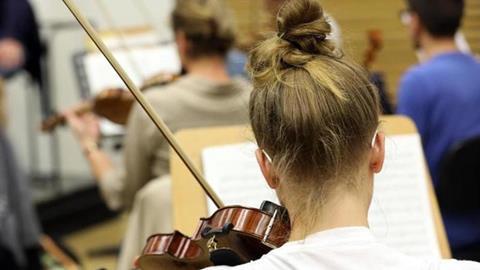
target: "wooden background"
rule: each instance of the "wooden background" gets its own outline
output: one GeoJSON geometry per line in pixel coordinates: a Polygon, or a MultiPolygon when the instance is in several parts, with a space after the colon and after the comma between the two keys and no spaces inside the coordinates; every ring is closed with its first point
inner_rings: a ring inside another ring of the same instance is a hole
{"type": "MultiPolygon", "coordinates": [[[[396,91],[402,74],[417,61],[412,45],[405,27],[401,23],[399,19],[399,12],[406,7],[404,0],[322,0],[325,10],[335,18],[342,30],[344,50],[346,54],[351,56],[358,61],[362,61],[364,52],[367,47],[367,31],[377,29],[383,31],[384,43],[383,49],[378,55],[377,61],[373,68],[374,70],[381,71],[386,75],[388,91],[393,102],[396,103],[396,91]]],[[[228,0],[237,20],[238,30],[241,41],[246,39],[252,33],[258,33],[266,25],[270,18],[263,6],[263,1],[255,0],[228,0]]],[[[466,15],[463,30],[474,52],[480,55],[480,0],[466,0],[466,15]]]]}

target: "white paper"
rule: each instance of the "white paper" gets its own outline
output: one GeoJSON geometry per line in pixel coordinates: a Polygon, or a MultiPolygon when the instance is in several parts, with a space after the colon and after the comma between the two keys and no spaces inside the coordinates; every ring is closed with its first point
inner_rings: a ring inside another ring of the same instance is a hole
{"type": "MultiPolygon", "coordinates": [[[[173,74],[179,74],[181,70],[181,64],[176,47],[173,43],[168,45],[137,48],[133,48],[129,50],[114,50],[113,54],[123,68],[137,86],[141,86],[144,80],[148,79],[160,73],[173,74]]],[[[92,95],[94,95],[105,89],[115,87],[125,87],[125,85],[102,54],[98,53],[90,53],[83,59],[89,87],[92,95]]]]}
{"type": "MultiPolygon", "coordinates": [[[[115,57],[135,84],[140,87],[145,80],[162,73],[167,74],[179,74],[181,70],[181,64],[175,44],[137,48],[133,48],[127,51],[123,50],[114,50],[113,53],[115,57]]],[[[114,88],[125,88],[125,85],[117,74],[102,54],[98,53],[92,53],[87,55],[83,58],[85,70],[89,87],[92,97],[105,89],[114,88]]],[[[104,119],[100,123],[100,128],[102,135],[109,136],[120,135],[124,133],[124,127],[104,119]]]]}
{"type": "Polygon", "coordinates": [[[369,221],[370,227],[377,238],[387,245],[393,247],[406,254],[422,257],[435,257],[440,258],[440,249],[434,226],[432,210],[431,210],[427,185],[426,169],[419,135],[403,135],[399,136],[386,137],[386,158],[382,172],[375,177],[373,198],[369,214],[369,221]]]}
{"type": "MultiPolygon", "coordinates": [[[[386,157],[383,172],[375,177],[374,193],[369,215],[369,221],[371,229],[376,237],[383,243],[408,255],[420,257],[440,257],[439,245],[436,237],[434,224],[427,191],[425,169],[422,150],[418,135],[389,136],[386,141],[386,157]]],[[[202,152],[203,167],[205,175],[212,187],[219,195],[226,205],[238,205],[249,206],[258,208],[263,200],[277,201],[274,193],[266,184],[256,162],[254,151],[258,148],[252,142],[233,145],[207,148],[202,152]]],[[[210,201],[208,207],[210,214],[217,209],[210,201]]]]}
{"type": "MultiPolygon", "coordinates": [[[[261,204],[265,199],[277,203],[279,203],[274,191],[270,189],[264,180],[260,170],[259,171],[255,156],[256,145],[252,143],[245,143],[236,145],[229,145],[204,149],[202,155],[204,175],[215,191],[221,198],[225,205],[240,205],[250,207],[259,208],[261,204]]],[[[210,200],[208,205],[209,213],[213,213],[217,208],[210,200]]]]}
{"type": "MultiPolygon", "coordinates": [[[[145,31],[133,32],[134,33],[120,31],[119,36],[116,32],[111,32],[111,34],[103,35],[102,39],[106,46],[111,49],[120,49],[125,46],[131,48],[139,46],[151,46],[157,44],[161,42],[159,35],[155,31],[149,30],[143,30],[145,31]]],[[[90,45],[94,46],[93,41],[90,45]]]]}

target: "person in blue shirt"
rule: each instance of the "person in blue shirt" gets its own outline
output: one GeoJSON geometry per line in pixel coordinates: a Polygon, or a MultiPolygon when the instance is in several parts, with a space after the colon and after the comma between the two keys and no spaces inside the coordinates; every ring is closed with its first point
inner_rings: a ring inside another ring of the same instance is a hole
{"type": "MultiPolygon", "coordinates": [[[[409,17],[408,29],[415,48],[422,51],[426,58],[424,62],[410,69],[401,80],[398,98],[398,113],[408,116],[414,120],[421,136],[424,149],[434,186],[438,186],[440,165],[444,156],[455,143],[480,135],[480,62],[472,56],[459,51],[455,44],[454,37],[461,24],[461,20],[464,13],[464,0],[408,0],[409,7],[408,11],[409,17]]],[[[463,251],[474,249],[480,252],[480,211],[463,216],[452,216],[447,213],[442,213],[449,240],[454,256],[462,257],[463,251]]]]}

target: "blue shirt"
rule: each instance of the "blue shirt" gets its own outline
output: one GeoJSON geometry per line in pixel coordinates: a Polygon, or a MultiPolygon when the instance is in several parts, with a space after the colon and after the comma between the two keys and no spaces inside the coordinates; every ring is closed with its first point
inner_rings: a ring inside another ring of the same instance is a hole
{"type": "Polygon", "coordinates": [[[234,77],[239,76],[249,80],[249,77],[247,73],[246,68],[247,57],[245,53],[237,49],[231,49],[228,53],[226,58],[227,68],[230,76],[234,77]]]}
{"type": "MultiPolygon", "coordinates": [[[[445,154],[455,143],[480,135],[480,62],[472,56],[458,52],[452,52],[439,55],[427,62],[417,66],[408,71],[402,80],[399,91],[397,112],[408,116],[413,119],[420,133],[424,150],[434,185],[438,183],[440,163],[445,154]]],[[[458,216],[453,217],[443,212],[444,220],[450,242],[453,248],[473,243],[480,243],[480,209],[478,213],[462,217],[458,216]]]]}

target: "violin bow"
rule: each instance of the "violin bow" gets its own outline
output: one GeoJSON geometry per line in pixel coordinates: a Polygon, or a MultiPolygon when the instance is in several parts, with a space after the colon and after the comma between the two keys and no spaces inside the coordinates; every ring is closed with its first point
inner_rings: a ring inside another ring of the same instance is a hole
{"type": "Polygon", "coordinates": [[[208,196],[219,209],[225,206],[219,197],[200,172],[194,165],[192,161],[180,146],[171,131],[160,117],[154,110],[151,104],[146,100],[144,96],[121,66],[113,55],[100,38],[92,26],[81,13],[77,6],[70,0],[62,0],[66,6],[82,27],[119,76],[146,113],[185,165],[208,196]]]}

